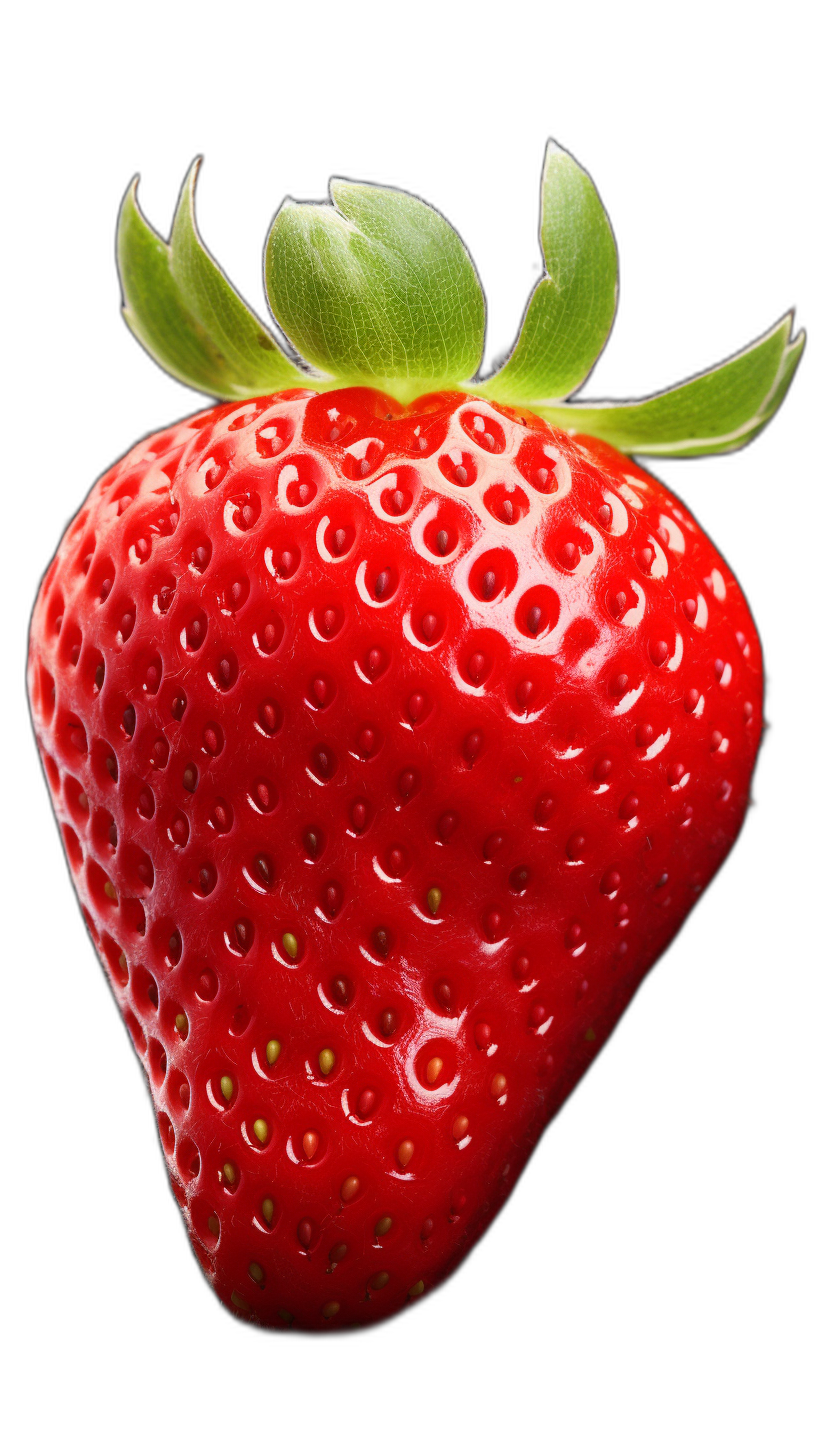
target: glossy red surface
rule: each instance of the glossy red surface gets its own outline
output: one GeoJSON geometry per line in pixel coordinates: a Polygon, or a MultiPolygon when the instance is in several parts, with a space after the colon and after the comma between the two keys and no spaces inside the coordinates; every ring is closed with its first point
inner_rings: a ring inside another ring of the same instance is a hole
{"type": "Polygon", "coordinates": [[[460,394],[427,398],[406,410],[371,390],[300,392],[212,409],[140,443],[99,481],[67,531],[40,591],[31,629],[30,694],[38,739],[78,898],[150,1083],[170,1178],[199,1261],[221,1298],[241,1316],[277,1327],[326,1328],[372,1322],[401,1308],[449,1274],[500,1208],[537,1139],[731,847],[744,816],[762,722],[762,659],[754,625],[732,573],[685,509],[660,483],[605,445],[571,439],[536,420],[460,394]]]}

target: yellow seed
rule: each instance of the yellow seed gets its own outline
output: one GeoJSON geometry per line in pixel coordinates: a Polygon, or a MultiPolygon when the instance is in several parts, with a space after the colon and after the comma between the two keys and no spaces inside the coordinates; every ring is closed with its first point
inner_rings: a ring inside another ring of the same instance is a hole
{"type": "Polygon", "coordinates": [[[385,1287],[389,1280],[389,1274],[385,1271],[380,1271],[372,1277],[370,1284],[372,1289],[379,1290],[385,1287]]]}
{"type": "Polygon", "coordinates": [[[89,806],[89,801],[85,792],[82,790],[78,796],[78,801],[79,805],[83,810],[87,810],[89,806]]]}
{"type": "Polygon", "coordinates": [[[267,1141],[269,1134],[268,1124],[264,1118],[258,1118],[254,1121],[253,1128],[255,1136],[259,1142],[263,1144],[267,1141]]]}
{"type": "Polygon", "coordinates": [[[231,1162],[227,1161],[223,1166],[223,1175],[226,1181],[231,1185],[232,1185],[236,1182],[237,1174],[235,1166],[231,1162]]]}
{"type": "Polygon", "coordinates": [[[503,1073],[497,1073],[493,1078],[491,1084],[491,1093],[495,1098],[499,1098],[505,1093],[507,1086],[507,1080],[503,1073]]]}
{"type": "Polygon", "coordinates": [[[433,887],[428,891],[427,898],[427,902],[431,913],[435,915],[438,911],[441,903],[442,895],[441,889],[437,887],[433,887]]]}
{"type": "Polygon", "coordinates": [[[270,1224],[274,1215],[274,1203],[272,1199],[268,1197],[262,1201],[262,1214],[264,1219],[267,1224],[270,1224]]]}
{"type": "Polygon", "coordinates": [[[227,1075],[223,1075],[220,1080],[220,1087],[223,1098],[228,1102],[231,1100],[234,1090],[233,1080],[227,1075]]]}
{"type": "Polygon", "coordinates": [[[244,1312],[249,1312],[250,1308],[248,1303],[238,1291],[233,1291],[231,1295],[231,1300],[235,1307],[244,1312]]]}
{"type": "Polygon", "coordinates": [[[340,1308],[339,1302],[333,1300],[327,1302],[322,1308],[322,1314],[325,1319],[330,1319],[338,1313],[340,1308]]]}
{"type": "Polygon", "coordinates": [[[277,1039],[272,1039],[267,1043],[266,1050],[266,1055],[267,1061],[270,1066],[276,1062],[280,1054],[281,1048],[281,1044],[277,1039]]]}
{"type": "Polygon", "coordinates": [[[128,966],[126,954],[125,955],[124,951],[120,954],[118,963],[122,971],[127,971],[128,966]]]}
{"type": "Polygon", "coordinates": [[[400,1164],[404,1167],[410,1162],[414,1152],[414,1145],[411,1140],[406,1139],[402,1141],[397,1150],[397,1157],[400,1164]]]}
{"type": "Polygon", "coordinates": [[[248,1269],[250,1276],[255,1282],[259,1284],[263,1283],[265,1277],[263,1268],[258,1263],[253,1261],[249,1264],[248,1269]]]}
{"type": "Polygon", "coordinates": [[[595,1040],[596,1034],[593,1028],[588,1028],[585,1034],[585,1040],[590,1041],[595,1040]]]}
{"type": "Polygon", "coordinates": [[[312,1130],[308,1130],[304,1135],[302,1141],[303,1150],[307,1160],[311,1160],[318,1148],[319,1140],[317,1133],[312,1130]]]}
{"type": "Polygon", "coordinates": [[[298,952],[298,943],[296,937],[290,932],[285,932],[282,937],[282,944],[284,949],[289,957],[294,960],[297,956],[298,952]]]}
{"type": "Polygon", "coordinates": [[[421,1295],[424,1291],[424,1281],[420,1279],[408,1290],[408,1298],[415,1298],[421,1295]]]}
{"type": "Polygon", "coordinates": [[[351,1175],[344,1180],[340,1190],[340,1197],[343,1202],[349,1202],[355,1198],[360,1188],[360,1181],[358,1177],[351,1175]]]}
{"type": "Polygon", "coordinates": [[[175,1026],[180,1035],[185,1036],[188,1030],[188,1018],[184,1012],[179,1012],[175,1018],[175,1026]]]}
{"type": "Polygon", "coordinates": [[[111,881],[109,880],[104,883],[104,893],[113,903],[118,903],[118,895],[116,890],[111,881]]]}
{"type": "Polygon", "coordinates": [[[437,1056],[430,1059],[427,1065],[426,1072],[427,1081],[432,1085],[436,1082],[443,1068],[443,1062],[441,1057],[437,1056]]]}
{"type": "Polygon", "coordinates": [[[294,1316],[288,1311],[282,1308],[277,1311],[277,1312],[280,1319],[290,1326],[293,1322],[294,1316]]]}
{"type": "Polygon", "coordinates": [[[455,1120],[453,1126],[453,1136],[455,1141],[460,1141],[466,1136],[470,1122],[466,1116],[460,1115],[455,1120]]]}
{"type": "Polygon", "coordinates": [[[209,1216],[207,1223],[208,1228],[211,1234],[215,1237],[219,1236],[220,1226],[217,1218],[214,1214],[209,1216]]]}
{"type": "Polygon", "coordinates": [[[378,1238],[383,1237],[392,1228],[392,1219],[388,1216],[382,1216],[375,1225],[374,1233],[378,1238]]]}
{"type": "Polygon", "coordinates": [[[334,1068],[336,1059],[333,1051],[329,1048],[324,1048],[320,1053],[318,1058],[320,1070],[324,1076],[328,1076],[334,1068]]]}

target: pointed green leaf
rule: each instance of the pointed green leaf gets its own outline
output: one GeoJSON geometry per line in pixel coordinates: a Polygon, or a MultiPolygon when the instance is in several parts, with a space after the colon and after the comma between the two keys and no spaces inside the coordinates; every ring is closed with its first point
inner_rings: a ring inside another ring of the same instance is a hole
{"type": "Polygon", "coordinates": [[[546,149],[541,188],[541,243],[546,273],[531,295],[517,341],[505,365],[483,386],[497,401],[518,404],[566,398],[586,379],[605,344],[614,319],[617,297],[617,251],[609,220],[591,178],[566,151],[550,140],[546,149]]]}
{"type": "Polygon", "coordinates": [[[702,450],[696,449],[685,452],[689,455],[727,453],[742,448],[755,438],[775,414],[784,400],[793,378],[806,341],[805,331],[801,330],[794,340],[786,346],[772,390],[755,418],[747,422],[742,431],[733,436],[712,444],[702,450]]]}
{"type": "Polygon", "coordinates": [[[182,188],[170,238],[170,269],[183,299],[224,361],[224,370],[232,386],[243,395],[272,392],[302,385],[306,377],[282,352],[270,332],[244,302],[204,246],[198,233],[195,214],[195,188],[201,158],[191,166],[182,188]]]}
{"type": "Polygon", "coordinates": [[[688,456],[723,453],[741,448],[761,430],[781,404],[795,372],[806,339],[803,331],[791,342],[792,313],[786,314],[771,330],[736,355],[678,386],[642,400],[624,403],[581,402],[547,405],[535,410],[556,426],[567,430],[603,439],[625,454],[649,456],[688,456]]]}
{"type": "Polygon", "coordinates": [[[193,210],[196,163],[183,186],[170,245],[148,224],[138,205],[135,179],[122,201],[117,234],[117,258],[123,297],[123,314],[134,335],[163,368],[189,386],[222,399],[240,399],[297,385],[315,383],[287,360],[268,331],[233,290],[198,238],[193,210]]]}
{"type": "Polygon", "coordinates": [[[336,179],[330,184],[331,204],[299,204],[287,199],[273,222],[267,243],[266,266],[267,291],[273,314],[305,359],[344,382],[372,383],[406,399],[426,389],[458,384],[476,371],[481,360],[484,330],[484,302],[479,281],[467,251],[456,232],[440,214],[419,199],[396,190],[336,179]]]}
{"type": "Polygon", "coordinates": [[[138,205],[135,178],[122,201],[117,232],[117,260],[123,299],[123,316],[134,335],[152,357],[169,373],[186,384],[205,393],[222,397],[236,397],[223,390],[223,361],[201,327],[183,303],[179,288],[170,271],[168,246],[146,221],[138,205]]]}

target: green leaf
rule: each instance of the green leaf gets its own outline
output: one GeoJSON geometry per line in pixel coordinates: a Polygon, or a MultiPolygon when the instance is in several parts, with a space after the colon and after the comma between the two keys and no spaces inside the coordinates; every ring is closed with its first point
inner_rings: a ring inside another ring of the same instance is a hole
{"type": "Polygon", "coordinates": [[[130,186],[121,206],[117,235],[117,259],[122,290],[124,318],[137,339],[164,369],[190,387],[223,399],[241,399],[298,385],[316,384],[285,357],[267,329],[245,305],[201,243],[196,230],[193,206],[197,163],[193,164],[182,190],[169,245],[145,220],[136,197],[137,178],[130,186]]]}
{"type": "Polygon", "coordinates": [[[499,402],[532,403],[567,397],[586,379],[605,344],[614,319],[617,297],[617,251],[610,223],[591,178],[568,153],[550,139],[546,149],[541,188],[541,244],[546,273],[532,293],[515,346],[504,366],[482,386],[499,402]]]}
{"type": "Polygon", "coordinates": [[[225,397],[235,397],[223,391],[223,361],[201,327],[184,305],[179,288],[171,274],[168,245],[149,225],[140,210],[136,196],[137,179],[133,180],[123,200],[117,230],[117,260],[123,299],[123,315],[130,329],[149,354],[169,373],[186,384],[205,393],[225,397]]]}
{"type": "Polygon", "coordinates": [[[623,403],[582,402],[545,405],[535,410],[551,423],[566,430],[603,439],[625,454],[648,456],[692,456],[735,451],[754,438],[778,409],[792,380],[806,339],[803,330],[791,341],[792,313],[788,313],[769,331],[733,357],[679,385],[643,400],[623,403]]]}
{"type": "Polygon", "coordinates": [[[481,360],[484,330],[484,301],[476,271],[459,236],[441,215],[416,197],[390,189],[333,178],[329,204],[298,204],[287,198],[273,222],[267,243],[266,276],[269,303],[280,325],[305,359],[343,382],[371,383],[407,400],[426,389],[455,385],[475,372],[481,360]]]}
{"type": "Polygon", "coordinates": [[[303,374],[282,352],[269,331],[243,301],[204,246],[198,233],[195,215],[195,189],[201,158],[192,164],[183,185],[170,237],[170,268],[181,295],[219,354],[232,387],[243,395],[272,392],[301,385],[306,382],[303,374]]]}
{"type": "Polygon", "coordinates": [[[733,437],[710,444],[703,450],[693,450],[686,452],[690,455],[728,453],[739,449],[751,442],[764,428],[780,407],[790,386],[806,341],[805,331],[801,330],[792,343],[786,345],[773,388],[757,415],[745,425],[744,429],[733,437]]]}

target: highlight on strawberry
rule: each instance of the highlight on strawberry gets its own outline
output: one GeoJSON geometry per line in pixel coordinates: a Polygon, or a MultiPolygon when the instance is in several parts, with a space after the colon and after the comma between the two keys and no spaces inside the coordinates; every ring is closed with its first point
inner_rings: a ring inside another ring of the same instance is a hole
{"type": "Polygon", "coordinates": [[[126,322],[165,370],[217,402],[141,441],[99,479],[64,535],[40,587],[31,626],[28,693],[47,782],[84,918],[148,1079],[170,1180],[199,1263],[220,1298],[239,1318],[286,1331],[368,1326],[427,1295],[454,1269],[502,1207],[537,1141],[732,847],[744,817],[762,726],[761,645],[745,599],[725,560],[678,499],[631,457],[700,455],[740,449],[766,425],[788,391],[805,340],[788,315],[733,358],[651,398],[618,403],[574,398],[608,338],[617,303],[617,254],[609,222],[590,176],[551,141],[541,187],[542,272],[507,360],[491,375],[481,373],[486,309],[475,267],[454,228],[423,200],[393,189],[334,179],[328,204],[283,203],[267,235],[266,286],[277,334],[248,308],[200,241],[193,212],[197,162],[184,183],[168,243],[142,217],[133,183],[122,204],[117,247],[126,322]]]}

